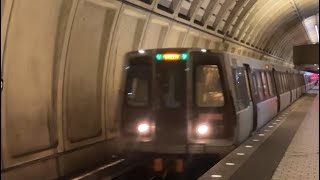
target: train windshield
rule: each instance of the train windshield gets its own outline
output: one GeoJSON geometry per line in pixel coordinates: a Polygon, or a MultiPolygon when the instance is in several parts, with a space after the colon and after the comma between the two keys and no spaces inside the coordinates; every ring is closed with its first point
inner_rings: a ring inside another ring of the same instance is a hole
{"type": "Polygon", "coordinates": [[[199,107],[220,107],[224,106],[224,96],[223,94],[221,81],[219,73],[219,69],[217,65],[201,65],[196,67],[196,102],[199,107]]]}
{"type": "Polygon", "coordinates": [[[149,93],[150,79],[149,79],[151,74],[149,65],[131,65],[127,76],[128,78],[126,90],[126,95],[127,104],[131,106],[141,107],[142,106],[147,106],[149,103],[149,93]]]}

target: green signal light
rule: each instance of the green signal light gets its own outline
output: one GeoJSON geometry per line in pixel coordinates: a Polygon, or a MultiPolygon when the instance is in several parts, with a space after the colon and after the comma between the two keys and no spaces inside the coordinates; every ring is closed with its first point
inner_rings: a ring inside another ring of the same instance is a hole
{"type": "Polygon", "coordinates": [[[156,60],[161,61],[162,59],[162,54],[156,54],[156,60]]]}
{"type": "Polygon", "coordinates": [[[187,53],[183,53],[182,55],[181,53],[181,59],[183,60],[187,60],[188,56],[188,54],[187,53]]]}

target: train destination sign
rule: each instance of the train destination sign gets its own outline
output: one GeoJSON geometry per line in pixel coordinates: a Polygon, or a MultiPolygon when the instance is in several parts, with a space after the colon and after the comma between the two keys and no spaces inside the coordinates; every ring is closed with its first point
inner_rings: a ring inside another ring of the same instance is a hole
{"type": "Polygon", "coordinates": [[[164,60],[162,61],[172,61],[187,60],[188,56],[188,54],[186,53],[166,53],[162,54],[158,53],[160,54],[156,54],[156,60],[160,61],[164,60]]]}

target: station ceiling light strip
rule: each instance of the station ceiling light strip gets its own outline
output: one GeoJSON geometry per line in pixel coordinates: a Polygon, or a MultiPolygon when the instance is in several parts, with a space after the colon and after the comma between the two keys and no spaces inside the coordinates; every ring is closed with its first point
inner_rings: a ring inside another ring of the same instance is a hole
{"type": "Polygon", "coordinates": [[[319,43],[319,35],[318,26],[316,24],[315,27],[318,43],[319,43]]]}

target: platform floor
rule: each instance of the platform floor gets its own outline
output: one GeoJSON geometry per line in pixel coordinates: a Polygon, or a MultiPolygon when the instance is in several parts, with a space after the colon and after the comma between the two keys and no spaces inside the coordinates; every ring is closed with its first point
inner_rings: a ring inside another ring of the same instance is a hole
{"type": "Polygon", "coordinates": [[[251,137],[203,175],[199,178],[200,180],[211,179],[246,180],[304,180],[314,180],[319,179],[319,103],[318,87],[314,87],[309,93],[298,100],[270,122],[257,133],[251,137]]]}
{"type": "MultiPolygon", "coordinates": [[[[315,180],[319,179],[319,96],[318,94],[313,103],[312,107],[309,111],[306,117],[300,126],[287,150],[272,178],[272,180],[315,180]]],[[[319,91],[314,88],[310,93],[317,91],[319,91]]]]}

